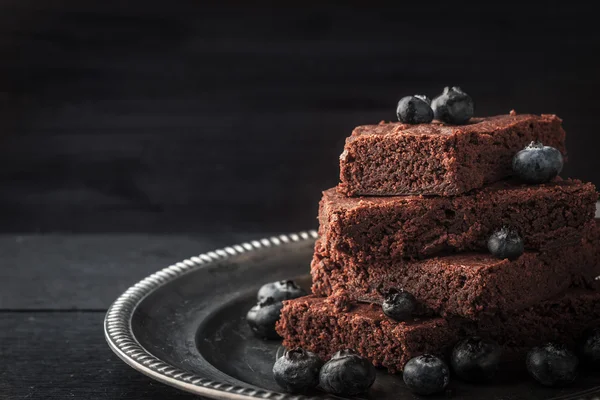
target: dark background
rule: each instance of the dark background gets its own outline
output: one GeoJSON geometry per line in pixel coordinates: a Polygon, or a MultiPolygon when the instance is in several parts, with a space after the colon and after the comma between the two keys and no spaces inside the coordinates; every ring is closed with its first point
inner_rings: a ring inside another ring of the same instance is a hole
{"type": "Polygon", "coordinates": [[[539,3],[490,1],[468,4],[457,2],[361,2],[360,6],[305,1],[294,6],[282,3],[133,0],[0,0],[0,361],[0,399],[196,399],[155,382],[129,368],[110,352],[103,338],[102,321],[111,302],[129,286],[157,270],[195,254],[268,235],[313,228],[320,191],[337,184],[338,158],[345,138],[356,125],[395,119],[395,103],[404,95],[423,93],[433,97],[447,85],[460,85],[475,99],[477,116],[510,112],[555,113],[562,117],[568,134],[569,162],[564,173],[600,184],[598,113],[600,31],[593,2],[555,1],[539,3]]]}
{"type": "Polygon", "coordinates": [[[395,119],[395,104],[400,97],[420,92],[434,97],[445,85],[460,85],[476,100],[476,114],[482,116],[509,112],[555,113],[562,117],[569,136],[570,161],[564,173],[600,184],[599,133],[595,125],[598,106],[600,32],[592,6],[563,1],[538,3],[483,2],[477,4],[413,2],[391,5],[369,1],[370,7],[312,3],[293,6],[226,2],[212,5],[199,1],[63,1],[0,0],[0,229],[6,232],[208,232],[216,230],[289,231],[314,227],[319,192],[337,183],[337,163],[344,139],[355,125],[395,119]]]}

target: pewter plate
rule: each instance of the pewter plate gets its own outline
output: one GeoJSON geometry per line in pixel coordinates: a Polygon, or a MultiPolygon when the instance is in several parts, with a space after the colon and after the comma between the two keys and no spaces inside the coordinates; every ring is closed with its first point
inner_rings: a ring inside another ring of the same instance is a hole
{"type": "MultiPolygon", "coordinates": [[[[282,350],[279,341],[263,341],[254,337],[245,322],[246,311],[254,304],[257,290],[263,283],[283,279],[295,278],[306,287],[310,286],[308,271],[316,233],[312,231],[270,238],[225,248],[197,256],[168,267],[146,278],[130,288],[116,300],[107,313],[104,326],[106,338],[111,349],[130,366],[156,380],[183,390],[214,399],[322,399],[328,397],[318,392],[305,396],[281,393],[271,375],[271,369],[276,357],[282,350]]],[[[533,383],[521,366],[502,369],[502,373],[492,385],[479,386],[453,381],[449,391],[437,398],[517,400],[521,399],[600,399],[600,373],[584,372],[573,387],[562,389],[545,388],[533,383]]],[[[408,391],[399,375],[390,375],[381,370],[374,385],[364,399],[419,399],[408,391]]]]}

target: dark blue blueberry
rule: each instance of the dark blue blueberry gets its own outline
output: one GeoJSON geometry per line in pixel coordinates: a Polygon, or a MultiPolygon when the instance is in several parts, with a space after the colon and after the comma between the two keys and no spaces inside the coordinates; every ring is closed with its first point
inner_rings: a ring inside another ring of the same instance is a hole
{"type": "Polygon", "coordinates": [[[450,382],[450,375],[448,367],[444,361],[433,355],[426,354],[410,359],[404,367],[403,376],[404,382],[411,391],[420,395],[427,395],[442,392],[450,382]]]}
{"type": "Polygon", "coordinates": [[[323,363],[321,359],[313,353],[300,348],[287,351],[276,361],[273,367],[273,376],[278,385],[289,392],[303,392],[317,387],[319,383],[319,373],[323,363]]]}
{"type": "Polygon", "coordinates": [[[433,99],[431,106],[434,112],[435,119],[450,124],[459,125],[466,124],[474,114],[474,103],[471,97],[460,89],[459,87],[446,87],[441,95],[433,99]]]}
{"type": "Polygon", "coordinates": [[[492,234],[488,240],[488,249],[492,255],[500,259],[506,259],[513,260],[518,258],[524,251],[524,245],[523,241],[517,232],[513,229],[507,227],[503,227],[492,234]]]}
{"type": "Polygon", "coordinates": [[[583,361],[590,365],[596,366],[596,367],[600,366],[600,326],[592,329],[587,330],[582,336],[579,343],[579,352],[583,361]]]}
{"type": "Polygon", "coordinates": [[[367,360],[361,357],[352,350],[341,350],[334,354],[330,360],[321,368],[320,375],[320,386],[326,392],[338,395],[346,395],[351,396],[360,394],[365,392],[371,387],[375,380],[375,370],[372,364],[367,360]]]}
{"type": "Polygon", "coordinates": [[[576,355],[561,345],[549,343],[544,346],[533,348],[527,355],[526,362],[527,368],[531,376],[544,386],[563,386],[571,383],[577,378],[578,359],[576,355]]]}
{"type": "Polygon", "coordinates": [[[271,282],[264,285],[259,289],[257,296],[259,301],[271,296],[274,300],[279,301],[289,300],[307,295],[307,292],[296,284],[293,280],[283,280],[281,281],[271,282]]]}
{"type": "Polygon", "coordinates": [[[513,172],[522,180],[527,183],[538,184],[549,182],[559,174],[563,167],[563,157],[559,150],[550,146],[545,146],[541,143],[536,143],[532,143],[516,154],[513,159],[513,172]]]}
{"type": "Polygon", "coordinates": [[[409,124],[413,124],[430,123],[433,119],[433,111],[428,103],[419,97],[413,96],[408,96],[403,98],[398,102],[397,109],[397,116],[399,121],[409,124]]]}
{"type": "Polygon", "coordinates": [[[487,339],[483,339],[479,337],[472,337],[460,341],[454,348],[452,353],[451,364],[453,370],[460,379],[473,382],[483,382],[491,380],[497,372],[499,366],[502,350],[497,342],[487,339]]]}
{"type": "Polygon", "coordinates": [[[417,305],[417,301],[413,295],[403,290],[398,291],[396,290],[392,290],[386,294],[382,305],[382,309],[385,315],[397,321],[406,321],[411,319],[417,305]]]}
{"type": "Polygon", "coordinates": [[[268,339],[276,339],[280,338],[275,329],[275,325],[280,317],[281,310],[283,306],[282,302],[274,300],[272,297],[267,297],[249,310],[246,317],[248,324],[257,337],[268,339]]]}

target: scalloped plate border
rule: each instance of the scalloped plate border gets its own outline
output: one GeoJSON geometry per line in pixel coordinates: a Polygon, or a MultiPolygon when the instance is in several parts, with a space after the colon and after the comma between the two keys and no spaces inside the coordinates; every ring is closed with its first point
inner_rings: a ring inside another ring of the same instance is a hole
{"type": "Polygon", "coordinates": [[[276,400],[316,400],[320,398],[286,394],[264,390],[258,390],[249,386],[234,386],[227,383],[215,381],[199,375],[182,370],[159,359],[142,347],[133,334],[131,323],[134,312],[143,299],[158,288],[188,272],[204,267],[213,262],[223,260],[240,254],[289,243],[316,239],[318,233],[314,230],[271,237],[227,247],[189,258],[165,268],[147,277],[126,290],[111,306],[107,312],[104,322],[105,337],[111,350],[126,363],[138,371],[160,382],[192,393],[216,399],[231,400],[263,399],[276,400]]]}

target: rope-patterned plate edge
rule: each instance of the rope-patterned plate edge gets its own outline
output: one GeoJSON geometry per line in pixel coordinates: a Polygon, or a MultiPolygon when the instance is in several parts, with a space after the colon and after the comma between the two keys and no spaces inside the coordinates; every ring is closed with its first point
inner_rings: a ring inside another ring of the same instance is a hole
{"type": "Polygon", "coordinates": [[[306,231],[256,240],[208,252],[182,261],[167,267],[143,279],[125,291],[108,309],[104,322],[105,337],[112,351],[131,367],[156,380],[192,393],[218,399],[236,399],[301,400],[318,399],[313,397],[286,394],[265,390],[258,390],[252,387],[236,386],[223,382],[216,381],[180,369],[157,358],[140,345],[132,331],[131,322],[134,311],[143,300],[156,289],[188,272],[204,267],[216,261],[221,261],[234,256],[275,246],[280,246],[290,243],[317,239],[317,234],[315,230],[306,231]]]}

